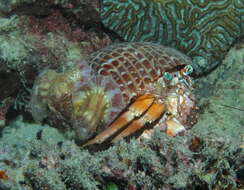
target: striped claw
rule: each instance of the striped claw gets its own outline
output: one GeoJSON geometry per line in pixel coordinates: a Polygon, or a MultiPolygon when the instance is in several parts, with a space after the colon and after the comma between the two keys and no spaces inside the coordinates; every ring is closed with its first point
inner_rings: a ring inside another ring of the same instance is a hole
{"type": "MultiPolygon", "coordinates": [[[[102,132],[82,146],[84,147],[88,145],[95,144],[99,144],[103,142],[109,138],[109,137],[113,136],[125,127],[131,122],[136,118],[140,118],[143,115],[145,115],[153,104],[155,100],[154,96],[150,94],[145,94],[140,96],[129,106],[128,111],[126,111],[119,116],[111,125],[102,132]]],[[[131,129],[132,132],[128,133],[125,128],[125,133],[123,130],[122,134],[121,138],[122,138],[129,135],[135,130],[131,129]],[[129,134],[127,135],[125,134],[127,133],[129,134]]],[[[128,126],[133,126],[132,124],[128,126]]]]}
{"type": "MultiPolygon", "coordinates": [[[[112,142],[115,142],[133,134],[142,128],[147,124],[151,124],[162,117],[166,111],[166,105],[163,103],[158,101],[154,95],[150,94],[145,94],[136,98],[133,103],[129,106],[128,110],[121,114],[115,121],[111,123],[111,125],[102,132],[92,139],[82,146],[83,147],[94,144],[98,144],[102,143],[108,139],[112,137],[112,142]]],[[[185,131],[185,127],[174,117],[173,117],[166,120],[165,123],[167,127],[166,134],[170,136],[175,136],[181,132],[185,131]]]]}
{"type": "Polygon", "coordinates": [[[142,117],[138,118],[139,119],[135,118],[132,122],[132,123],[128,125],[128,127],[124,129],[121,133],[114,138],[112,142],[114,142],[130,135],[139,130],[143,127],[144,127],[146,123],[152,123],[154,122],[164,114],[165,110],[165,106],[164,104],[155,102],[151,105],[142,117]]]}

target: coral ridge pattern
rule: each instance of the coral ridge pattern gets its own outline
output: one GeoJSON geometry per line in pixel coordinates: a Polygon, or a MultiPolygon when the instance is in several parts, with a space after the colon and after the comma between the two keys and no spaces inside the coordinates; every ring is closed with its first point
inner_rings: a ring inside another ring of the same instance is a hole
{"type": "Polygon", "coordinates": [[[196,0],[113,0],[102,0],[101,15],[103,24],[109,29],[114,31],[127,41],[142,42],[148,41],[158,43],[172,47],[174,47],[185,53],[193,59],[193,65],[196,75],[204,73],[212,69],[221,62],[234,40],[243,35],[244,29],[243,23],[244,19],[244,0],[220,0],[214,1],[206,0],[202,1],[196,0]]]}

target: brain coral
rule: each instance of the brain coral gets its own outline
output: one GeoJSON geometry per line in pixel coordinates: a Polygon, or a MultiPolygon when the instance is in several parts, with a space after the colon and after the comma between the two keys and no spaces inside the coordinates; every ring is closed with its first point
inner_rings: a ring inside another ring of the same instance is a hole
{"type": "Polygon", "coordinates": [[[202,1],[198,0],[117,0],[103,0],[101,10],[102,21],[105,26],[119,34],[125,41],[147,41],[160,43],[168,46],[175,47],[193,58],[193,66],[195,69],[195,74],[201,74],[214,68],[223,58],[225,54],[234,40],[243,34],[244,28],[241,24],[244,19],[244,0],[220,0],[214,1],[206,0],[202,1]]]}

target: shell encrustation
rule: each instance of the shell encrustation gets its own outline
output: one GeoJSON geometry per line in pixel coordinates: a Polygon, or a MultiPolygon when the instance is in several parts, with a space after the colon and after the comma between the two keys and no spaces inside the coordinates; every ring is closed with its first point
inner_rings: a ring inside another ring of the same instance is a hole
{"type": "Polygon", "coordinates": [[[43,71],[36,79],[32,92],[30,104],[31,112],[35,120],[39,122],[43,121],[46,117],[50,124],[65,132],[74,132],[74,138],[84,140],[90,137],[96,131],[99,126],[105,125],[108,121],[113,120],[116,115],[123,109],[124,105],[120,89],[117,86],[109,76],[105,77],[93,76],[91,68],[86,61],[82,61],[73,68],[66,71],[60,72],[49,69],[43,71]]]}
{"type": "Polygon", "coordinates": [[[66,130],[73,130],[78,138],[82,140],[88,139],[98,131],[105,129],[95,141],[89,143],[92,144],[102,142],[111,136],[118,135],[115,139],[119,139],[129,135],[137,128],[141,128],[148,123],[160,125],[164,130],[168,128],[168,133],[174,135],[185,129],[183,125],[190,125],[189,119],[191,111],[195,105],[195,99],[192,93],[192,81],[188,73],[192,61],[185,55],[174,49],[160,45],[151,43],[122,43],[112,45],[102,49],[90,55],[87,59],[71,69],[59,73],[53,70],[47,70],[40,74],[35,83],[32,95],[31,105],[34,118],[39,121],[46,117],[55,125],[66,130]],[[122,131],[130,122],[134,123],[135,128],[131,127],[125,128],[125,133],[117,134],[118,131],[122,131]]]}

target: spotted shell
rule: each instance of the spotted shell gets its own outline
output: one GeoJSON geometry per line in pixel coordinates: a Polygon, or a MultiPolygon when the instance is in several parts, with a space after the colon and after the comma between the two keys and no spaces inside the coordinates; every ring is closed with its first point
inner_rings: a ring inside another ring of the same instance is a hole
{"type": "Polygon", "coordinates": [[[133,43],[122,43],[109,46],[98,51],[90,55],[87,60],[97,75],[107,76],[111,75],[113,79],[118,85],[121,91],[123,96],[126,103],[134,96],[139,93],[148,89],[149,85],[153,83],[163,76],[163,72],[171,72],[176,70],[183,66],[191,64],[191,59],[185,55],[174,49],[162,45],[151,43],[140,43],[135,42],[133,43]]]}

